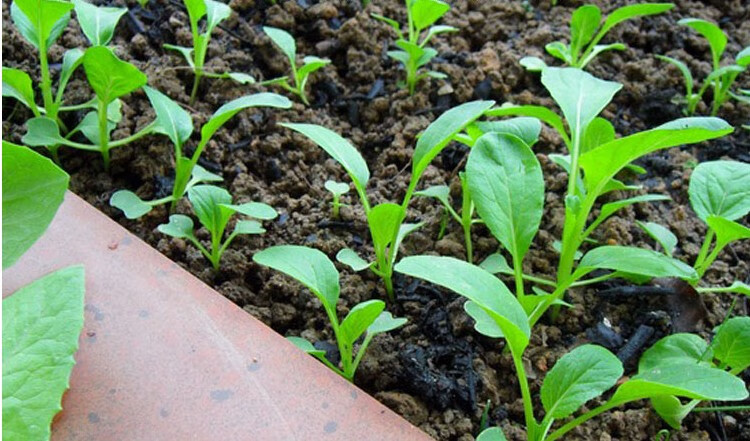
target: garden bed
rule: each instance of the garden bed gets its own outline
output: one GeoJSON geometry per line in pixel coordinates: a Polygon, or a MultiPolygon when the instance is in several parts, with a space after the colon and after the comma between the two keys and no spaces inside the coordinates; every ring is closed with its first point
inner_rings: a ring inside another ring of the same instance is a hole
{"type": "MultiPolygon", "coordinates": [[[[215,273],[200,252],[187,242],[157,233],[156,228],[169,215],[163,206],[134,222],[107,204],[113,191],[129,188],[145,198],[161,198],[171,191],[172,146],[164,136],[149,136],[114,152],[111,172],[104,171],[97,155],[63,149],[62,165],[71,175],[72,190],[282,335],[303,336],[312,341],[333,341],[322,309],[298,283],[252,262],[255,252],[275,244],[297,244],[317,248],[331,257],[346,246],[363,255],[373,255],[362,209],[353,192],[344,197],[341,220],[333,220],[325,180],[349,181],[342,169],[319,148],[276,122],[307,122],[322,125],[349,139],[363,154],[372,173],[369,189],[373,202],[399,201],[406,189],[415,137],[444,110],[476,98],[554,106],[536,74],[526,72],[517,61],[525,55],[542,55],[545,43],[567,38],[570,13],[581,2],[566,2],[552,9],[546,1],[455,1],[443,22],[461,30],[435,40],[439,56],[431,66],[449,77],[421,84],[413,97],[395,85],[403,73],[384,53],[394,36],[387,26],[369,17],[370,11],[400,18],[404,14],[401,0],[377,0],[363,12],[357,1],[289,1],[237,0],[229,3],[236,12],[213,37],[207,56],[209,68],[249,73],[259,79],[272,79],[285,73],[287,62],[260,29],[264,24],[284,28],[295,36],[300,53],[329,57],[333,62],[311,78],[309,107],[296,102],[291,110],[254,110],[238,114],[210,143],[200,164],[225,178],[223,183],[238,201],[263,201],[281,213],[264,235],[237,239],[224,255],[221,272],[215,273]]],[[[475,334],[460,297],[427,284],[396,277],[396,302],[388,307],[393,314],[410,320],[402,329],[376,338],[358,370],[354,383],[438,440],[469,440],[476,434],[488,399],[490,423],[502,425],[509,440],[523,440],[523,408],[511,357],[499,342],[475,334]]],[[[742,1],[676,1],[677,7],[668,13],[624,23],[613,30],[608,39],[628,43],[627,51],[603,54],[588,68],[595,76],[625,85],[603,114],[621,134],[634,133],[682,116],[670,99],[683,90],[679,75],[652,55],[667,54],[690,60],[707,60],[707,46],[697,34],[675,24],[682,17],[699,17],[718,21],[729,36],[728,52],[735,53],[750,42],[750,13],[742,1]]],[[[641,350],[676,329],[706,333],[725,318],[729,297],[677,298],[656,293],[599,295],[624,283],[609,282],[570,292],[571,308],[554,323],[545,318],[534,330],[527,356],[533,394],[538,392],[544,374],[560,356],[582,342],[593,341],[617,352],[636,336],[644,340],[626,361],[626,374],[632,372],[641,350]]],[[[602,242],[653,248],[653,241],[634,225],[636,218],[668,225],[681,241],[675,257],[692,261],[699,251],[705,228],[689,209],[687,185],[694,162],[728,157],[750,163],[750,131],[740,130],[718,141],[652,154],[639,162],[649,173],[636,179],[650,192],[670,195],[672,201],[635,205],[607,221],[596,237],[602,242]]],[[[159,0],[144,10],[132,5],[113,41],[117,55],[149,74],[149,84],[182,104],[189,100],[192,78],[180,56],[161,49],[164,43],[190,45],[189,23],[180,2],[159,0]]],[[[546,128],[534,149],[543,167],[547,192],[542,227],[526,260],[527,272],[553,277],[557,260],[552,241],[561,236],[565,175],[546,155],[563,151],[556,133],[546,128]]],[[[665,424],[643,402],[602,415],[565,439],[573,440],[650,440],[665,424]]],[[[461,227],[449,222],[446,237],[437,240],[442,209],[434,200],[417,199],[409,207],[408,220],[426,222],[404,242],[403,255],[432,253],[465,258],[461,227]]],[[[750,440],[750,414],[704,414],[690,416],[674,440],[750,440]]],[[[261,88],[205,78],[190,115],[200,126],[225,102],[261,88]]],[[[727,284],[750,277],[750,243],[734,243],[707,272],[708,283],[727,284]]],[[[363,300],[385,298],[381,281],[369,273],[354,273],[340,265],[342,277],[341,313],[363,300]]],[[[468,151],[456,144],[449,146],[425,173],[420,185],[449,184],[456,196],[460,191],[457,174],[468,151]]],[[[126,137],[154,118],[145,94],[138,91],[125,99],[123,119],[112,138],[126,137]]],[[[3,26],[4,65],[35,73],[36,60],[29,56],[29,47],[11,26],[3,26]]],[[[30,112],[3,99],[3,138],[19,143],[30,112]]],[[[85,46],[85,41],[75,25],[68,27],[52,52],[52,63],[60,60],[62,48],[85,46]]],[[[484,227],[474,227],[476,261],[495,251],[498,244],[484,227]]],[[[69,102],[85,102],[91,92],[80,71],[68,87],[69,102]]],[[[720,115],[735,127],[750,120],[748,108],[729,103],[720,115]]],[[[708,61],[690,64],[702,77],[710,70],[708,61]]],[[[741,298],[735,312],[747,315],[747,301],[741,298]]],[[[3,2],[3,21],[8,24],[8,2],[3,2]]],[[[740,77],[741,87],[749,86],[748,75],[740,77]]],[[[611,2],[596,2],[607,12],[611,2]]],[[[188,212],[185,200],[177,211],[188,212]]]]}

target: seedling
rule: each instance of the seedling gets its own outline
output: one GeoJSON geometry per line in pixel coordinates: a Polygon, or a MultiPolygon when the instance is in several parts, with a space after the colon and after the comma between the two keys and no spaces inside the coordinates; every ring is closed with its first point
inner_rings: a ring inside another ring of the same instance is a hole
{"type": "Polygon", "coordinates": [[[549,306],[560,302],[567,288],[633,274],[645,277],[678,277],[692,282],[700,278],[696,270],[680,261],[650,250],[624,246],[599,246],[582,255],[580,249],[597,227],[620,209],[636,203],[668,199],[661,195],[642,195],[607,203],[601,206],[599,215],[589,224],[589,216],[599,197],[615,190],[634,190],[640,187],[626,185],[614,177],[640,156],[662,149],[712,139],[731,133],[732,129],[725,121],[717,118],[682,118],[643,132],[616,139],[611,123],[598,116],[622,85],[617,83],[600,80],[579,69],[549,67],[542,70],[542,82],[562,109],[569,131],[565,127],[563,119],[547,108],[536,106],[507,106],[488,111],[487,116],[534,116],[547,123],[558,131],[570,154],[549,157],[568,172],[568,184],[565,199],[565,217],[556,282],[552,282],[524,274],[521,268],[522,261],[538,229],[543,210],[544,190],[540,164],[524,140],[513,135],[490,133],[483,135],[472,149],[467,166],[469,188],[480,216],[493,234],[513,258],[513,267],[509,266],[501,255],[494,255],[487,267],[496,271],[513,275],[516,281],[516,294],[534,324],[549,306]],[[523,279],[554,289],[552,294],[526,295],[523,290],[523,279]],[[613,272],[592,279],[580,280],[595,269],[607,269],[613,272]]]}
{"type": "Polygon", "coordinates": [[[426,46],[432,38],[442,33],[457,32],[457,28],[444,25],[434,25],[450,8],[449,4],[441,0],[405,0],[407,12],[407,20],[406,31],[402,31],[402,25],[396,20],[372,13],[373,17],[390,25],[396,33],[398,38],[395,44],[400,50],[387,51],[388,56],[403,64],[406,74],[405,84],[411,96],[415,93],[416,83],[426,78],[435,78],[439,79],[446,78],[445,74],[431,70],[418,75],[418,70],[429,63],[438,54],[436,49],[426,46]],[[426,29],[426,35],[420,40],[422,34],[426,29]]]}
{"type": "MultiPolygon", "coordinates": [[[[554,441],[595,416],[630,402],[647,398],[656,399],[666,396],[675,396],[696,400],[738,401],[747,398],[748,392],[744,383],[736,375],[750,364],[746,348],[750,341],[749,324],[743,324],[726,337],[725,352],[714,350],[712,357],[699,348],[675,346],[672,339],[687,334],[678,334],[661,340],[645,353],[638,366],[638,373],[621,381],[623,366],[616,356],[603,347],[587,344],[576,348],[559,359],[544,379],[540,392],[545,415],[541,422],[535,418],[532,397],[523,360],[523,354],[530,341],[530,319],[523,305],[500,280],[477,266],[449,257],[425,256],[413,256],[402,259],[396,266],[396,272],[422,279],[454,291],[467,299],[463,309],[474,319],[476,331],[490,338],[504,338],[514,361],[523,401],[527,436],[530,441],[554,441]],[[554,421],[568,418],[588,401],[601,395],[619,383],[615,392],[605,403],[585,412],[553,431],[554,421]]],[[[503,440],[504,436],[498,428],[491,428],[487,434],[480,435],[480,440],[503,440]]],[[[703,340],[690,334],[690,340],[703,340]]]]}
{"type": "Polygon", "coordinates": [[[334,365],[325,357],[325,351],[316,349],[309,341],[298,337],[288,337],[289,340],[302,350],[318,359],[331,369],[350,381],[353,380],[357,368],[374,336],[399,328],[408,321],[404,318],[393,318],[390,312],[384,311],[385,303],[380,300],[370,300],[358,304],[351,309],[343,321],[339,321],[337,313],[337,305],[340,293],[339,274],[331,260],[320,251],[308,247],[289,245],[273,246],[256,254],[252,258],[257,263],[274,269],[300,282],[311,291],[322,304],[330,322],[339,351],[341,361],[339,366],[334,365]],[[364,339],[354,355],[354,344],[364,335],[364,339]]]}
{"type": "MultiPolygon", "coordinates": [[[[24,143],[30,146],[57,146],[61,145],[84,150],[100,152],[106,170],[110,168],[110,149],[127,144],[153,132],[155,128],[155,122],[150,123],[133,135],[116,141],[110,141],[110,134],[121,118],[119,98],[127,95],[145,85],[148,78],[133,65],[119,59],[108,47],[96,46],[87,50],[82,60],[88,81],[96,95],[96,111],[89,112],[79,124],[64,137],[60,133],[60,128],[55,120],[45,116],[35,117],[27,122],[27,132],[22,139],[24,143]],[[83,144],[70,140],[70,137],[78,132],[82,133],[92,144],[83,144]]],[[[51,147],[51,152],[55,153],[57,147],[51,147]]]]}
{"type": "Polygon", "coordinates": [[[131,191],[121,190],[114,193],[109,201],[111,205],[123,211],[126,217],[133,219],[139,218],[149,212],[156,206],[170,202],[173,211],[176,204],[191,188],[200,183],[222,181],[221,177],[207,171],[198,164],[201,154],[212,137],[228,120],[244,109],[256,107],[268,107],[285,109],[291,107],[291,102],[285,97],[271,93],[261,93],[240,97],[221,106],[201,128],[201,139],[190,157],[185,151],[185,144],[193,132],[193,122],[189,114],[170,98],[155,89],[143,87],[156,113],[153,130],[169,137],[175,147],[175,178],[172,194],[166,197],[149,201],[145,201],[131,191]]]}
{"type": "Polygon", "coordinates": [[[327,180],[324,185],[327,190],[331,193],[333,198],[332,203],[332,217],[337,220],[340,216],[340,206],[342,205],[340,202],[340,197],[345,194],[349,192],[350,189],[348,184],[327,180]]]}
{"type": "Polygon", "coordinates": [[[685,96],[676,101],[685,105],[684,112],[687,116],[694,115],[698,106],[709,86],[713,88],[713,98],[710,115],[715,116],[723,104],[733,97],[742,100],[730,89],[738,76],[745,71],[750,63],[750,46],[746,47],[735,56],[735,64],[721,66],[721,59],[725,51],[728,39],[725,33],[716,24],[700,19],[688,18],[680,20],[679,24],[687,26],[698,32],[709,42],[712,58],[712,72],[707,76],[702,85],[698,89],[691,72],[687,65],[681,61],[667,56],[657,55],[657,58],[672,64],[678,68],[682,74],[685,82],[685,96]]]}
{"type": "Polygon", "coordinates": [[[304,104],[309,105],[305,90],[310,75],[325,66],[330,64],[330,60],[321,58],[314,56],[307,56],[303,58],[303,64],[297,68],[296,55],[296,44],[294,38],[287,32],[281,29],[270,27],[263,27],[264,31],[278,48],[286,55],[289,61],[292,73],[290,82],[290,77],[286,76],[263,82],[268,85],[277,84],[286,90],[296,95],[302,100],[304,104]]]}
{"type": "MultiPolygon", "coordinates": [[[[626,46],[622,43],[598,44],[612,28],[625,21],[633,18],[663,13],[673,8],[675,4],[669,3],[646,3],[630,5],[618,8],[608,15],[600,28],[602,16],[601,11],[596,5],[585,5],[576,9],[571,18],[570,27],[570,45],[557,41],[546,45],[545,49],[552,56],[559,59],[569,66],[584,69],[595,57],[604,52],[612,50],[625,50],[626,46]]],[[[524,57],[521,61],[522,65],[531,71],[541,71],[546,65],[544,61],[537,57],[524,57]]]]}
{"type": "Polygon", "coordinates": [[[220,23],[231,15],[232,11],[229,6],[221,2],[213,0],[184,0],[189,19],[193,42],[193,48],[164,44],[164,48],[177,51],[182,54],[194,74],[194,80],[190,98],[191,105],[195,102],[200,82],[203,77],[214,78],[227,78],[243,84],[250,84],[256,82],[251,76],[243,73],[232,72],[226,73],[217,73],[207,72],[204,68],[206,55],[212,32],[220,23]],[[204,17],[206,18],[204,32],[200,32],[199,22],[204,17]]]}
{"type": "Polygon", "coordinates": [[[190,217],[179,214],[171,215],[167,224],[162,224],[157,227],[158,231],[173,237],[186,239],[193,243],[211,263],[214,270],[218,271],[221,258],[225,250],[238,235],[261,234],[266,233],[261,224],[256,220],[239,220],[231,234],[222,242],[227,225],[231,217],[236,213],[260,220],[272,220],[278,215],[273,208],[266,204],[255,202],[250,202],[237,205],[232,203],[232,197],[229,192],[222,188],[210,185],[198,185],[191,188],[188,192],[188,198],[199,221],[211,235],[211,242],[208,248],[202,245],[194,233],[194,224],[190,217]]]}
{"type": "Polygon", "coordinates": [[[394,300],[392,276],[400,244],[406,236],[420,227],[421,223],[405,223],[408,205],[415,191],[420,178],[429,164],[449,143],[456,136],[493,105],[494,101],[473,101],[456,107],[445,112],[424,131],[418,140],[412,160],[412,172],[411,181],[401,204],[384,203],[371,207],[366,191],[369,170],[363,157],[349,142],[331,130],[316,125],[287,123],[281,125],[303,134],[317,144],[342,166],[350,177],[363,205],[370,231],[376,258],[373,262],[367,262],[350,249],[342,249],[337,256],[338,261],[346,264],[356,271],[360,271],[369,268],[384,281],[387,295],[390,300],[394,300]]]}

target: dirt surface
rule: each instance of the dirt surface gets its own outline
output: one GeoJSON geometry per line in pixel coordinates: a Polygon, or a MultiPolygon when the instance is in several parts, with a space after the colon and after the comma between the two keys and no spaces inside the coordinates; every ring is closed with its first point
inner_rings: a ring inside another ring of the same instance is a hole
{"type": "MultiPolygon", "coordinates": [[[[317,146],[275,123],[283,121],[310,122],[334,129],[360,149],[372,172],[368,193],[372,202],[400,201],[407,186],[415,136],[447,108],[477,98],[554,106],[536,74],[526,73],[517,62],[523,55],[544,55],[543,44],[567,37],[570,13],[583,2],[562,0],[553,8],[548,1],[456,0],[442,22],[460,28],[459,33],[442,36],[434,44],[440,53],[430,67],[447,74],[449,79],[421,83],[414,97],[396,86],[402,70],[384,54],[395,37],[387,26],[369,17],[370,12],[402,18],[406,13],[398,0],[376,0],[363,11],[358,1],[231,0],[235,12],[213,36],[206,65],[217,72],[232,70],[266,80],[286,73],[286,60],[261,31],[263,24],[285,28],[296,37],[299,54],[329,57],[333,62],[311,78],[309,90],[310,108],[296,102],[289,111],[252,110],[238,114],[210,141],[201,164],[220,175],[237,202],[260,201],[273,205],[281,216],[268,224],[265,236],[238,238],[224,255],[221,272],[215,275],[198,250],[188,243],[161,235],[154,228],[167,219],[167,211],[160,207],[138,221],[129,221],[107,203],[117,189],[129,189],[148,199],[169,194],[173,170],[172,146],[164,136],[150,136],[114,151],[112,171],[106,174],[97,155],[68,149],[62,152],[63,167],[72,174],[71,189],[283,335],[300,335],[325,347],[333,336],[319,303],[296,282],[251,262],[254,252],[275,244],[300,244],[320,249],[332,258],[344,246],[371,257],[372,250],[363,212],[353,193],[343,197],[342,221],[331,221],[330,197],[323,185],[327,179],[349,182],[343,170],[317,146]]],[[[502,425],[510,441],[525,440],[520,393],[509,354],[503,352],[504,343],[477,335],[457,296],[428,285],[396,277],[397,302],[388,309],[410,320],[401,330],[376,338],[358,371],[355,383],[438,440],[472,440],[488,402],[490,423],[502,425]]],[[[673,12],[616,26],[604,42],[624,41],[630,48],[601,56],[588,70],[596,76],[625,84],[603,115],[615,124],[618,134],[630,134],[681,116],[670,99],[683,88],[678,72],[655,59],[652,54],[667,54],[685,60],[699,79],[710,69],[708,46],[697,34],[676,23],[689,15],[718,21],[730,37],[726,53],[732,56],[750,43],[750,9],[743,0],[717,1],[678,1],[673,12]]],[[[730,297],[665,295],[665,289],[623,290],[622,281],[569,292],[572,305],[555,324],[545,319],[535,328],[526,358],[536,400],[544,373],[567,351],[588,341],[602,344],[623,357],[630,375],[643,348],[677,329],[694,329],[706,337],[727,313],[730,297]]],[[[673,201],[640,204],[623,210],[594,233],[599,242],[655,248],[655,244],[634,224],[634,219],[667,224],[680,240],[676,257],[693,262],[706,229],[689,207],[686,187],[695,162],[728,157],[750,163],[750,131],[739,131],[713,143],[659,152],[640,161],[649,174],[629,177],[650,192],[668,194],[673,201]]],[[[120,23],[113,43],[117,54],[148,73],[149,84],[185,105],[193,80],[180,55],[161,49],[164,43],[191,45],[187,15],[178,1],[152,0],[145,11],[133,3],[120,23]]],[[[526,260],[525,272],[552,278],[558,258],[551,244],[561,235],[565,175],[546,155],[562,151],[562,142],[546,127],[535,149],[545,171],[547,195],[543,225],[526,260]]],[[[569,440],[649,440],[667,426],[642,401],[601,416],[567,436],[569,440]]],[[[465,257],[460,226],[449,222],[446,236],[437,241],[441,209],[434,200],[415,199],[410,206],[408,221],[426,221],[425,227],[408,237],[402,255],[429,253],[465,257]]],[[[702,414],[689,416],[673,440],[750,440],[750,414],[702,414]]],[[[204,78],[196,104],[190,110],[197,130],[222,103],[263,88],[204,78]]],[[[750,243],[731,245],[707,273],[707,283],[726,283],[750,278],[750,243]]],[[[342,289],[339,313],[342,318],[353,304],[372,298],[384,298],[383,286],[373,274],[356,274],[340,265],[342,289]]],[[[3,64],[38,75],[36,58],[9,21],[7,0],[3,2],[3,64]]],[[[448,183],[457,197],[460,192],[456,171],[467,151],[453,144],[426,171],[419,187],[448,183]]],[[[125,98],[124,117],[112,137],[129,136],[152,120],[153,113],[143,92],[125,98]]],[[[19,142],[30,114],[10,99],[3,99],[3,139],[19,142]]],[[[65,48],[86,45],[74,19],[51,51],[51,63],[59,63],[65,48]]],[[[484,227],[473,228],[477,262],[497,249],[497,243],[484,227]]],[[[92,96],[80,69],[68,87],[65,103],[79,103],[92,96]]],[[[735,126],[750,120],[750,108],[728,103],[719,114],[735,126]]],[[[594,1],[606,11],[631,1],[594,1]]],[[[747,314],[746,299],[740,299],[734,313],[747,314]]],[[[66,123],[75,124],[83,114],[65,113],[66,123]]],[[[748,89],[750,75],[744,74],[739,83],[748,89]]],[[[177,209],[190,212],[184,200],[177,209]]]]}

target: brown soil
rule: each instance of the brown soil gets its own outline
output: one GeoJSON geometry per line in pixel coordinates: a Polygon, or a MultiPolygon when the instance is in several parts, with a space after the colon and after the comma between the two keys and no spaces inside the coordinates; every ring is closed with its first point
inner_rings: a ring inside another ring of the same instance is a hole
{"type": "MultiPolygon", "coordinates": [[[[282,27],[294,33],[300,53],[328,57],[334,62],[313,77],[309,89],[312,106],[295,105],[291,110],[242,112],[217,133],[204,155],[203,165],[223,175],[225,184],[238,201],[265,201],[282,213],[263,236],[238,239],[225,254],[220,274],[214,274],[201,254],[189,244],[160,235],[154,228],[168,218],[160,207],[139,221],[129,221],[107,204],[111,193],[128,188],[149,199],[169,192],[173,157],[168,139],[155,135],[115,151],[112,171],[106,174],[95,154],[64,150],[63,165],[72,175],[71,189],[283,335],[300,335],[317,342],[331,341],[330,329],[318,303],[294,281],[251,262],[254,252],[275,244],[303,244],[333,255],[346,245],[365,255],[372,254],[363,213],[353,195],[344,196],[343,222],[330,223],[330,200],[322,184],[328,179],[348,181],[342,169],[313,143],[274,124],[279,121],[302,121],[324,125],[347,137],[363,154],[373,174],[368,191],[372,201],[400,201],[408,183],[408,167],[416,135],[448,107],[477,98],[554,105],[535,74],[526,73],[517,62],[523,55],[542,55],[545,43],[566,38],[570,13],[583,2],[561,0],[562,5],[550,8],[549,1],[457,0],[443,21],[462,30],[434,42],[440,54],[431,67],[448,74],[450,79],[421,84],[413,97],[395,86],[403,73],[383,52],[395,38],[385,25],[369,17],[371,11],[398,18],[405,14],[400,0],[377,0],[363,12],[357,1],[279,0],[277,6],[266,0],[231,0],[235,12],[214,35],[208,51],[208,65],[217,71],[234,70],[267,80],[285,73],[286,61],[259,29],[263,24],[282,27]]],[[[491,424],[501,424],[510,440],[524,440],[522,404],[510,356],[503,352],[503,343],[478,336],[455,295],[416,282],[396,278],[397,304],[388,306],[395,315],[408,317],[409,323],[399,331],[376,338],[358,372],[355,383],[437,439],[469,441],[477,433],[482,412],[489,400],[491,424]]],[[[750,43],[750,12],[742,0],[700,2],[679,0],[673,12],[620,25],[606,39],[626,42],[630,49],[601,56],[589,69],[593,74],[625,84],[605,113],[621,134],[633,133],[681,116],[669,99],[683,87],[677,73],[656,60],[652,54],[668,54],[686,60],[700,79],[709,69],[707,44],[693,32],[676,24],[682,17],[695,16],[716,20],[731,37],[726,53],[733,55],[750,43]]],[[[546,372],[569,349],[591,340],[618,352],[636,333],[646,336],[646,347],[675,329],[693,327],[705,335],[726,315],[729,298],[706,295],[700,321],[676,322],[676,305],[690,304],[702,312],[701,301],[689,303],[654,294],[603,297],[596,292],[622,285],[611,283],[569,293],[575,308],[565,311],[558,323],[543,322],[536,327],[526,355],[535,395],[546,372]]],[[[612,218],[596,233],[599,241],[648,247],[655,245],[634,223],[635,218],[669,225],[681,242],[676,256],[691,262],[697,254],[705,228],[690,210],[686,194],[692,162],[727,157],[750,162],[750,131],[741,131],[713,143],[652,154],[640,162],[650,173],[634,178],[649,191],[670,194],[672,202],[637,205],[612,218]]],[[[148,73],[149,84],[185,104],[193,81],[180,56],[160,48],[163,43],[191,45],[187,17],[178,1],[152,1],[145,12],[135,5],[122,20],[113,43],[117,54],[148,73]]],[[[526,272],[552,276],[557,258],[551,244],[561,234],[564,175],[546,156],[561,151],[561,141],[546,128],[536,148],[547,177],[546,217],[526,263],[526,272]]],[[[650,440],[666,425],[642,402],[599,417],[566,438],[572,440],[650,440]]],[[[426,226],[405,241],[403,255],[431,253],[464,257],[462,234],[456,224],[449,224],[447,237],[437,240],[440,209],[434,201],[417,199],[410,205],[409,220],[426,220],[426,226]]],[[[690,416],[673,440],[750,440],[750,414],[703,414],[690,416]]],[[[197,129],[222,103],[261,88],[206,78],[191,113],[197,129]]],[[[750,277],[750,243],[732,245],[706,275],[709,283],[725,283],[750,277]]],[[[384,296],[383,287],[372,274],[355,274],[340,265],[342,286],[341,317],[357,302],[384,296]]],[[[3,2],[3,64],[37,74],[36,60],[8,19],[8,1],[3,2]]],[[[458,195],[457,177],[452,173],[467,152],[452,145],[427,170],[420,185],[449,184],[458,195]]],[[[125,99],[124,118],[113,137],[126,137],[154,118],[144,93],[138,92],[125,99]]],[[[4,98],[3,138],[19,143],[30,113],[4,98]]],[[[51,63],[59,62],[64,49],[86,43],[74,20],[52,50],[51,63]]],[[[91,95],[80,70],[69,85],[66,102],[77,104],[91,95]]],[[[498,246],[485,229],[476,226],[474,240],[478,261],[498,246]]],[[[735,126],[750,120],[749,110],[729,103],[720,114],[735,126]]],[[[595,2],[608,11],[631,1],[595,2]]],[[[630,374],[642,349],[636,348],[626,367],[630,374]]],[[[735,312],[747,314],[746,298],[741,300],[735,312]]],[[[73,124],[82,114],[66,114],[73,124]]],[[[743,75],[744,87],[750,86],[750,76],[743,75]]]]}

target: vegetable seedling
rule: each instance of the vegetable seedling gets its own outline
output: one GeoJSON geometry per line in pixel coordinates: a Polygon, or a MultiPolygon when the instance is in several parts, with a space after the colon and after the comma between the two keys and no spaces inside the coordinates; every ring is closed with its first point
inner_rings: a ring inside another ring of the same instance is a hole
{"type": "Polygon", "coordinates": [[[195,102],[200,82],[203,77],[214,78],[226,78],[244,84],[251,84],[255,82],[254,78],[247,74],[235,72],[216,73],[208,72],[204,69],[206,55],[212,32],[220,23],[231,15],[232,11],[229,6],[221,2],[213,0],[184,0],[190,22],[193,44],[192,48],[168,44],[163,44],[164,48],[180,52],[195,75],[190,97],[190,105],[195,102]],[[206,17],[204,30],[201,34],[199,22],[204,17],[206,17]]]}
{"type": "Polygon", "coordinates": [[[376,14],[372,14],[373,17],[390,25],[394,30],[398,37],[395,44],[400,50],[387,51],[387,55],[402,64],[406,73],[405,83],[410,95],[414,94],[417,83],[423,79],[430,78],[442,79],[447,77],[445,74],[431,70],[418,75],[418,70],[429,63],[437,54],[437,50],[426,45],[439,34],[459,31],[455,27],[443,25],[434,25],[450,8],[449,4],[441,0],[405,0],[407,15],[406,31],[402,30],[402,25],[396,20],[376,14]],[[425,30],[424,38],[420,39],[425,30]]]}
{"type": "Polygon", "coordinates": [[[88,81],[95,93],[96,110],[88,113],[80,123],[64,137],[60,133],[60,128],[55,120],[45,116],[35,117],[27,122],[27,132],[22,139],[24,143],[30,146],[56,146],[61,145],[84,150],[99,152],[102,157],[105,169],[109,170],[111,149],[125,145],[153,132],[155,128],[155,121],[147,125],[131,136],[115,141],[110,141],[110,134],[121,119],[120,98],[146,85],[147,77],[137,67],[120,59],[106,46],[95,46],[87,49],[82,61],[88,81]],[[93,144],[82,144],[69,139],[79,131],[93,144]]]}
{"type": "Polygon", "coordinates": [[[232,197],[229,192],[222,188],[210,185],[198,185],[191,188],[188,192],[188,198],[198,219],[210,234],[211,239],[209,248],[202,245],[194,233],[194,224],[190,217],[179,214],[171,215],[167,224],[162,224],[157,227],[158,231],[173,237],[186,239],[193,243],[211,263],[214,270],[218,271],[222,255],[227,248],[238,235],[262,234],[266,231],[258,220],[239,220],[231,234],[222,242],[227,225],[231,217],[235,214],[239,214],[260,220],[272,220],[278,215],[273,208],[266,204],[255,202],[251,202],[240,204],[232,204],[232,197]]]}
{"type": "Polygon", "coordinates": [[[733,97],[741,100],[738,95],[733,93],[731,88],[738,76],[745,71],[750,63],[750,46],[746,47],[735,56],[735,64],[721,66],[721,59],[725,51],[728,39],[725,33],[715,24],[706,20],[691,18],[679,20],[679,24],[690,27],[702,35],[708,41],[712,57],[712,70],[698,89],[689,67],[682,61],[668,56],[656,55],[659,59],[674,65],[682,73],[685,84],[685,96],[677,99],[678,103],[684,104],[683,112],[688,116],[694,115],[698,106],[709,86],[713,87],[713,99],[711,107],[711,115],[716,116],[722,105],[733,97]]]}
{"type": "Polygon", "coordinates": [[[332,194],[332,218],[337,219],[340,217],[340,206],[342,205],[340,201],[340,197],[345,194],[349,192],[350,188],[348,184],[344,183],[336,182],[331,180],[327,180],[324,185],[327,190],[332,194]]]}
{"type": "Polygon", "coordinates": [[[303,64],[297,68],[296,53],[296,44],[294,38],[287,32],[281,29],[267,26],[263,28],[264,31],[276,46],[285,54],[289,61],[292,73],[290,82],[290,76],[285,76],[275,79],[263,82],[263,84],[270,85],[277,84],[286,90],[296,95],[302,100],[304,104],[310,105],[305,92],[308,79],[311,74],[329,64],[330,60],[321,58],[314,56],[307,56],[303,58],[303,64]]]}
{"type": "MultiPolygon", "coordinates": [[[[559,359],[545,377],[540,392],[545,415],[541,422],[535,418],[533,402],[522,355],[529,344],[531,331],[530,322],[524,307],[499,279],[479,267],[451,257],[425,256],[411,256],[403,259],[396,265],[396,271],[408,276],[419,278],[451,290],[466,298],[464,309],[475,321],[475,331],[491,338],[504,338],[512,356],[522,396],[527,436],[530,441],[554,441],[595,416],[633,401],[670,395],[696,400],[736,401],[744,399],[749,395],[745,385],[734,370],[746,368],[747,351],[739,345],[725,344],[728,354],[715,354],[703,364],[701,352],[680,353],[675,355],[670,341],[661,340],[645,353],[638,366],[638,373],[621,382],[623,367],[617,357],[605,348],[589,344],[577,347],[559,359]],[[568,418],[588,401],[601,395],[619,383],[615,392],[605,403],[585,412],[552,431],[555,420],[568,418]]],[[[505,436],[496,428],[491,428],[491,433],[479,435],[481,440],[502,440],[505,436]]],[[[744,340],[749,329],[744,327],[744,340]]]]}
{"type": "Polygon", "coordinates": [[[332,370],[348,380],[352,381],[360,362],[373,338],[378,334],[394,330],[404,325],[408,321],[404,318],[393,318],[390,312],[384,311],[385,303],[380,300],[370,300],[354,305],[342,322],[338,320],[337,305],[340,293],[339,274],[331,260],[322,252],[308,247],[289,245],[273,246],[255,254],[252,259],[257,263],[271,268],[293,278],[309,289],[322,304],[330,322],[338,348],[341,361],[337,367],[326,358],[325,351],[316,349],[309,341],[298,337],[287,337],[291,342],[307,353],[317,358],[332,370]],[[364,335],[364,339],[354,355],[354,344],[364,335]]]}
{"type": "Polygon", "coordinates": [[[111,205],[123,211],[127,218],[135,219],[149,212],[156,206],[170,202],[173,211],[177,203],[191,188],[200,183],[222,181],[221,177],[206,170],[198,164],[201,154],[215,133],[236,114],[245,109],[259,107],[279,108],[284,109],[291,107],[291,102],[285,97],[271,93],[261,93],[244,96],[229,102],[220,107],[202,127],[200,140],[191,156],[185,152],[185,145],[193,131],[193,122],[189,114],[175,102],[160,92],[146,86],[144,89],[156,113],[154,130],[169,137],[175,148],[175,179],[171,195],[146,202],[130,190],[120,190],[114,193],[109,201],[111,205]]]}
{"type": "MultiPolygon", "coordinates": [[[[645,3],[625,6],[614,10],[606,18],[604,23],[600,25],[602,18],[601,10],[596,5],[585,5],[576,9],[572,15],[570,25],[570,43],[568,44],[558,41],[547,44],[544,49],[554,57],[559,59],[569,66],[584,69],[595,57],[604,52],[612,50],[625,50],[626,46],[622,43],[598,44],[612,28],[629,19],[663,13],[673,8],[675,4],[669,3],[645,3]]],[[[524,57],[521,61],[522,65],[531,71],[541,71],[546,65],[544,61],[537,57],[524,57]]]]}
{"type": "Polygon", "coordinates": [[[415,192],[420,178],[433,159],[468,125],[483,115],[488,109],[494,105],[494,101],[473,101],[453,108],[445,112],[426,129],[418,139],[412,160],[412,173],[410,182],[401,204],[383,203],[372,207],[367,196],[366,189],[369,178],[369,170],[363,157],[347,140],[327,128],[310,124],[286,123],[281,125],[303,134],[319,146],[343,167],[351,179],[363,206],[370,231],[375,253],[375,261],[367,262],[350,249],[343,249],[337,254],[337,259],[357,272],[368,268],[383,279],[387,295],[390,301],[395,301],[392,279],[393,269],[400,245],[406,236],[420,227],[421,223],[405,223],[408,205],[415,192]]]}

